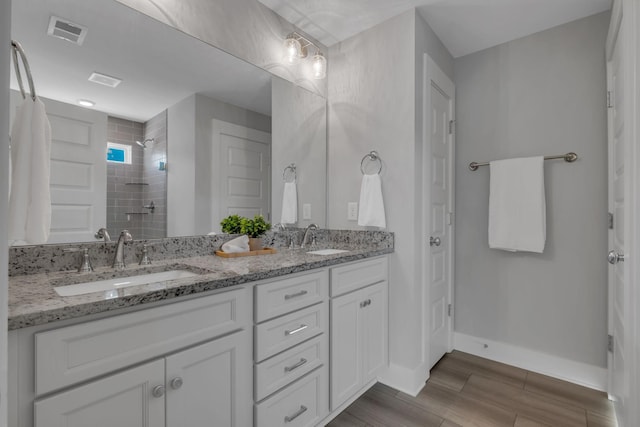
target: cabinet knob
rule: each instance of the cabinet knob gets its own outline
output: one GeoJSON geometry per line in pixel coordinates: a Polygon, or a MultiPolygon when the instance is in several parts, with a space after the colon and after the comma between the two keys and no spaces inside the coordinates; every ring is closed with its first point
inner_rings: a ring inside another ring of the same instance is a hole
{"type": "Polygon", "coordinates": [[[152,393],[153,397],[158,398],[164,396],[165,391],[165,387],[161,385],[157,385],[159,386],[155,386],[152,390],[152,393]]]}
{"type": "Polygon", "coordinates": [[[177,378],[173,378],[170,382],[170,386],[172,389],[177,390],[181,388],[183,384],[183,379],[180,377],[175,377],[177,378]]]}
{"type": "Polygon", "coordinates": [[[622,254],[617,253],[613,250],[611,250],[608,254],[608,262],[611,264],[616,264],[619,262],[623,262],[624,260],[624,255],[622,254]]]}

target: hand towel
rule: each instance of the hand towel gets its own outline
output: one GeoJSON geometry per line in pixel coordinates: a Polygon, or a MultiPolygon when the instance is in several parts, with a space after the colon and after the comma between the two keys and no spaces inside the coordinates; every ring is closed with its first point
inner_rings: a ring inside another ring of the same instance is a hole
{"type": "Polygon", "coordinates": [[[386,228],[386,220],[381,185],[380,174],[364,174],[362,182],[360,195],[358,219],[358,225],[363,226],[370,226],[386,228]]]}
{"type": "Polygon", "coordinates": [[[44,105],[40,99],[33,100],[28,96],[19,107],[12,126],[11,135],[11,182],[9,202],[9,244],[42,244],[47,242],[50,233],[51,217],[50,174],[51,128],[44,105]]]}
{"type": "Polygon", "coordinates": [[[234,253],[249,252],[249,237],[246,235],[242,235],[223,244],[221,248],[224,252],[229,253],[234,253]]]}
{"type": "Polygon", "coordinates": [[[545,201],[543,157],[531,157],[494,161],[490,162],[489,233],[489,247],[509,251],[524,251],[542,253],[544,249],[546,237],[546,208],[545,201]]]}
{"type": "Polygon", "coordinates": [[[297,189],[296,182],[295,181],[291,182],[284,182],[284,188],[282,204],[282,211],[280,223],[284,224],[295,224],[297,221],[297,209],[298,205],[297,198],[297,189]]]}

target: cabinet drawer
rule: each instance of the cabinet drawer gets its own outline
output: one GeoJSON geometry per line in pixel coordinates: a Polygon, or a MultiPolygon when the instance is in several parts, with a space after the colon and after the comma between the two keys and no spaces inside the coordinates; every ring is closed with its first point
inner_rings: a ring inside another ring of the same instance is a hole
{"type": "Polygon", "coordinates": [[[35,382],[36,396],[156,357],[248,326],[250,322],[251,292],[247,287],[181,302],[61,328],[35,334],[35,382]]]}
{"type": "Polygon", "coordinates": [[[327,402],[327,377],[325,367],[321,367],[312,373],[261,403],[255,406],[255,427],[276,427],[280,426],[293,427],[302,427],[315,426],[328,413],[327,402]]]}
{"type": "Polygon", "coordinates": [[[386,256],[382,257],[361,261],[347,265],[333,268],[331,270],[331,277],[330,296],[334,297],[387,279],[388,275],[388,261],[386,256]]]}
{"type": "Polygon", "coordinates": [[[255,302],[256,306],[255,319],[256,323],[264,321],[323,301],[327,292],[328,278],[327,270],[313,273],[287,279],[280,280],[270,283],[255,286],[255,302]]]}
{"type": "Polygon", "coordinates": [[[323,334],[319,336],[290,349],[280,354],[258,364],[254,368],[255,390],[255,400],[259,401],[325,363],[327,359],[326,355],[327,343],[327,334],[323,334]]]}
{"type": "Polygon", "coordinates": [[[325,302],[316,305],[255,326],[255,361],[259,362],[326,331],[327,312],[325,302]]]}

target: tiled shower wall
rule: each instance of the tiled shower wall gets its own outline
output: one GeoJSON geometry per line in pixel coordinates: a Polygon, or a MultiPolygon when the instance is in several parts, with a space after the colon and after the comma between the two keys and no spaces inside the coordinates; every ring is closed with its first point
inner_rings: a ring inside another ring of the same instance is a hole
{"type": "Polygon", "coordinates": [[[120,231],[127,228],[135,239],[142,238],[142,217],[147,215],[138,214],[146,210],[142,209],[143,191],[143,185],[135,184],[143,182],[143,149],[135,143],[136,139],[141,142],[144,138],[144,124],[128,120],[108,116],[107,138],[109,142],[132,145],[132,165],[107,162],[107,229],[113,240],[117,238],[120,231]]]}
{"type": "Polygon", "coordinates": [[[167,111],[165,110],[145,123],[145,139],[154,138],[154,143],[147,144],[147,149],[144,150],[143,173],[144,180],[148,185],[143,187],[144,204],[149,205],[152,200],[155,206],[154,212],[143,217],[143,233],[145,239],[161,238],[166,237],[167,213],[167,207],[166,202],[167,198],[166,171],[161,169],[161,162],[166,165],[167,159],[167,111]]]}

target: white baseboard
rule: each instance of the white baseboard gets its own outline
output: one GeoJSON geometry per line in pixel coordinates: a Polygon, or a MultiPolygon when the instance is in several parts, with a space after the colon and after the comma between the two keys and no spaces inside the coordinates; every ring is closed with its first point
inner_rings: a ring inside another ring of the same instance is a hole
{"type": "Polygon", "coordinates": [[[556,378],[601,391],[607,391],[607,369],[555,356],[521,347],[454,332],[454,349],[461,351],[524,369],[556,378]]]}
{"type": "Polygon", "coordinates": [[[391,363],[388,369],[383,374],[379,376],[378,381],[397,390],[415,397],[422,389],[425,385],[426,381],[429,377],[429,368],[425,365],[421,365],[415,369],[411,369],[391,363]]]}

